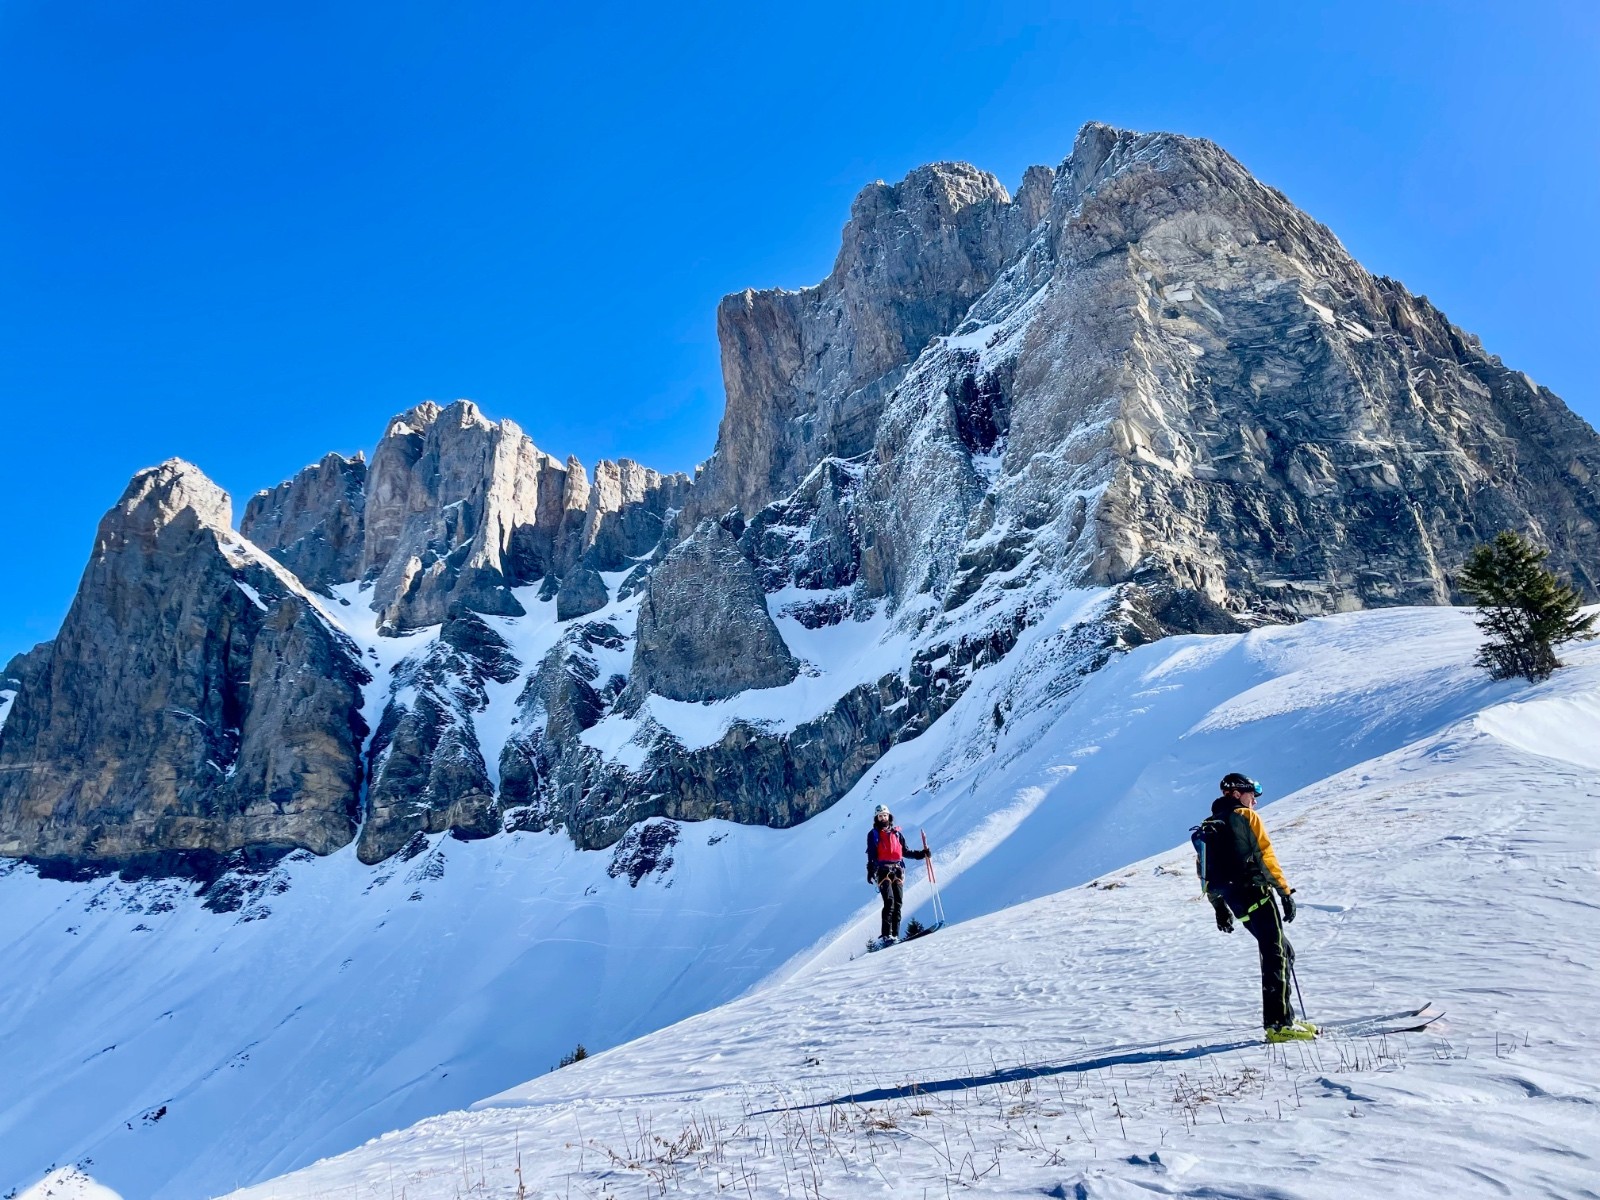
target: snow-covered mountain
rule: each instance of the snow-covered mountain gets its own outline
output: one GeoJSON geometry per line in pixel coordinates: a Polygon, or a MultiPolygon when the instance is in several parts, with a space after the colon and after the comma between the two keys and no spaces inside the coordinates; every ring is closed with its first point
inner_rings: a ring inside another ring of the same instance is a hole
{"type": "Polygon", "coordinates": [[[1087,126],[1057,170],[1030,169],[1016,198],[976,168],[939,163],[860,193],[832,274],[814,289],[740,293],[718,312],[729,400],[716,451],[693,481],[622,461],[586,468],[541,451],[515,423],[490,421],[471,403],[419,405],[390,422],[370,461],[331,456],[250,501],[235,533],[228,499],[193,466],[175,461],[139,474],[102,524],[81,588],[58,638],[11,665],[19,683],[0,737],[0,852],[64,871],[111,868],[214,876],[230,853],[329,852],[353,840],[363,862],[380,863],[424,834],[560,828],[584,849],[607,849],[649,817],[789,825],[833,805],[891,746],[926,732],[985,665],[1003,658],[1075,588],[1120,587],[1120,605],[1080,638],[1080,670],[1131,640],[1399,603],[1444,603],[1468,547],[1514,526],[1549,546],[1553,563],[1593,595],[1600,549],[1600,438],[1548,391],[1500,363],[1419,297],[1364,270],[1326,230],[1208,141],[1087,126]],[[436,631],[374,694],[372,663],[323,611],[337,592],[393,639],[436,631]],[[559,631],[515,653],[491,617],[550,627],[527,596],[553,608],[559,631]]]}
{"type": "Polygon", "coordinates": [[[692,481],[622,460],[585,469],[467,403],[418,405],[390,422],[371,457],[332,455],[249,501],[235,530],[228,496],[178,459],[139,473],[103,520],[78,594],[58,638],[12,660],[0,680],[0,925],[0,1023],[17,1084],[0,1109],[0,1187],[76,1162],[130,1197],[198,1197],[257,1180],[528,1079],[575,1047],[609,1048],[762,987],[842,963],[872,920],[858,856],[866,811],[884,801],[938,845],[962,920],[1047,896],[1172,846],[1226,769],[1245,767],[1289,792],[1434,734],[1509,693],[1471,674],[1471,626],[1452,609],[1276,624],[1385,604],[1445,604],[1464,549],[1509,525],[1533,533],[1590,593],[1600,575],[1600,439],[1553,395],[1499,362],[1419,297],[1360,268],[1329,233],[1209,142],[1088,126],[1058,169],[1031,168],[1016,196],[976,168],[939,163],[857,197],[834,271],[815,289],[740,293],[718,311],[729,403],[716,451],[692,481]]]}

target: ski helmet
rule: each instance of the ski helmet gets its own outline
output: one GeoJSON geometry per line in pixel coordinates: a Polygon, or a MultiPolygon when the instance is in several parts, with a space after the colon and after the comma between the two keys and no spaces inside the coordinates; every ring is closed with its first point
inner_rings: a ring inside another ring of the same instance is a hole
{"type": "Polygon", "coordinates": [[[892,820],[892,814],[887,806],[883,804],[879,804],[875,809],[874,814],[874,820],[875,822],[881,819],[887,819],[892,820]]]}
{"type": "Polygon", "coordinates": [[[1261,784],[1240,773],[1234,772],[1224,776],[1219,785],[1221,790],[1225,792],[1232,790],[1246,790],[1258,797],[1262,794],[1261,784]]]}

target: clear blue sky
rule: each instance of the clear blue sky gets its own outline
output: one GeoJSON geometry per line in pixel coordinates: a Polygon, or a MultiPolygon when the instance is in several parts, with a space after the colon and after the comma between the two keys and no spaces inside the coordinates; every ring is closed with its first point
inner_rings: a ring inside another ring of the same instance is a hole
{"type": "Polygon", "coordinates": [[[624,5],[390,1],[368,3],[0,0],[0,650],[0,658],[53,634],[76,586],[98,519],[136,469],[176,454],[195,461],[242,502],[329,450],[370,449],[388,416],[423,399],[475,398],[491,416],[515,418],[549,452],[689,469],[711,452],[722,401],[713,312],[720,295],[747,286],[805,286],[828,272],[851,198],[861,185],[936,159],[968,159],[1015,185],[1028,163],[1059,163],[1084,120],[1210,136],[1331,227],[1365,264],[1427,294],[1510,363],[1552,387],[1593,423],[1600,419],[1600,238],[1600,3],[1524,2],[956,4],[624,5]]]}

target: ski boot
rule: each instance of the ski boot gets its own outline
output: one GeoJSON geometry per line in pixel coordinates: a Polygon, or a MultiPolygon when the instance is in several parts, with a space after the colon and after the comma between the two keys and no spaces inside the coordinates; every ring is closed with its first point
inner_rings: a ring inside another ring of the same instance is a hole
{"type": "Polygon", "coordinates": [[[1279,1043],[1314,1040],[1317,1036],[1317,1028],[1307,1021],[1296,1021],[1286,1025],[1267,1028],[1265,1032],[1266,1042],[1271,1043],[1279,1043]]]}

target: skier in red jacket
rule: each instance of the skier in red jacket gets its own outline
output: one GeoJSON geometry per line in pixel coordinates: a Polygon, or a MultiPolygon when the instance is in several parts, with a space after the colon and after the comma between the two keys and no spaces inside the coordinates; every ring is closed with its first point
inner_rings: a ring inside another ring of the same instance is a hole
{"type": "Polygon", "coordinates": [[[899,941],[904,883],[903,859],[921,859],[931,857],[931,850],[908,848],[901,830],[893,822],[892,814],[887,806],[879,804],[875,810],[873,826],[867,836],[867,881],[878,887],[883,899],[880,943],[887,945],[899,941]]]}

